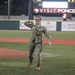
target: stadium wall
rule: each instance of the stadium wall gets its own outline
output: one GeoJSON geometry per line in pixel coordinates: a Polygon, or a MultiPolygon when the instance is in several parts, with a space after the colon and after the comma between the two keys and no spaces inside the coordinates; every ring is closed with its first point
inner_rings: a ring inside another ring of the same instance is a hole
{"type": "MultiPolygon", "coordinates": [[[[41,22],[42,26],[45,26],[46,27],[48,31],[75,31],[75,22],[73,21],[52,21],[48,20],[44,20],[41,22]]],[[[0,30],[30,30],[30,28],[28,28],[28,27],[24,25],[24,22],[28,20],[0,20],[0,30]]],[[[35,20],[34,23],[35,25],[35,20]]]]}
{"type": "Polygon", "coordinates": [[[0,30],[19,30],[19,21],[11,20],[0,20],[0,30]]]}

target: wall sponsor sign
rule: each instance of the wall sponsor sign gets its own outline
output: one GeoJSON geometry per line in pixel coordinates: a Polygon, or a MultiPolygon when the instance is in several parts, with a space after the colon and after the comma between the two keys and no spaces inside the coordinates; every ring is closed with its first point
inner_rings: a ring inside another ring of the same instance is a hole
{"type": "MultiPolygon", "coordinates": [[[[41,21],[41,25],[47,28],[48,31],[56,31],[56,21],[41,21]]],[[[26,30],[32,30],[30,28],[24,25],[25,20],[20,20],[20,29],[23,30],[21,29],[26,30]]],[[[34,23],[35,25],[35,20],[34,23]]]]}
{"type": "Polygon", "coordinates": [[[75,31],[75,22],[62,22],[61,29],[61,31],[75,31]]]}
{"type": "Polygon", "coordinates": [[[56,31],[56,21],[43,21],[41,22],[42,26],[46,27],[48,31],[56,31]]]}
{"type": "Polygon", "coordinates": [[[64,8],[66,9],[58,8],[60,9],[56,8],[34,8],[33,11],[35,13],[75,13],[75,9],[68,9],[64,8]]]}
{"type": "Polygon", "coordinates": [[[24,25],[25,20],[20,20],[20,27],[18,27],[22,30],[32,30],[30,28],[24,25]]]}

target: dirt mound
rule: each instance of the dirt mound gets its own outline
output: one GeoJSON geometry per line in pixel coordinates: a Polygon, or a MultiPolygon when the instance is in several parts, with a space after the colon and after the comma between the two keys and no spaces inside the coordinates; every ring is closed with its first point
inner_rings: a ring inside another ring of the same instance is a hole
{"type": "Polygon", "coordinates": [[[17,50],[9,49],[4,48],[0,48],[0,58],[27,58],[28,56],[28,52],[21,51],[17,50]]]}

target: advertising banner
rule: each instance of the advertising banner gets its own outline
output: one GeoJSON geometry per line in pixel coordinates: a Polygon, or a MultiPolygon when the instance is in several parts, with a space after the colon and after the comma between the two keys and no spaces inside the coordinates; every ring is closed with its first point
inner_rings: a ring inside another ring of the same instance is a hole
{"type": "MultiPolygon", "coordinates": [[[[56,21],[41,21],[41,25],[47,28],[48,31],[56,31],[56,21]]],[[[20,29],[23,30],[21,29],[26,30],[32,30],[30,28],[24,25],[25,20],[20,20],[20,29]]],[[[35,22],[34,23],[35,25],[35,22]]]]}
{"type": "Polygon", "coordinates": [[[62,22],[61,29],[61,31],[75,31],[75,22],[62,22]]]}
{"type": "Polygon", "coordinates": [[[63,8],[65,9],[59,8],[60,9],[56,8],[34,8],[33,11],[35,13],[75,13],[75,9],[71,9],[63,8]]]}
{"type": "Polygon", "coordinates": [[[42,21],[41,24],[42,26],[46,27],[48,31],[56,31],[56,21],[42,21]]]}
{"type": "Polygon", "coordinates": [[[24,22],[27,20],[20,20],[20,30],[32,30],[30,28],[24,25],[24,22]]]}

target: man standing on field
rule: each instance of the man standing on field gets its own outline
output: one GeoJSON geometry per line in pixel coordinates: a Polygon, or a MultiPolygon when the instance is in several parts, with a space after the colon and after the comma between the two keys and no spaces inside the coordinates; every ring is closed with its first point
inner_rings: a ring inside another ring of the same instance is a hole
{"type": "Polygon", "coordinates": [[[23,24],[31,28],[32,32],[32,35],[29,46],[29,62],[30,62],[28,66],[29,67],[31,67],[33,63],[33,55],[35,48],[36,46],[38,50],[37,57],[37,65],[36,70],[41,70],[40,66],[41,62],[41,58],[42,46],[42,33],[44,33],[48,39],[50,46],[51,44],[50,40],[51,38],[51,37],[47,31],[47,29],[43,26],[41,26],[41,19],[38,15],[38,17],[36,17],[35,22],[36,22],[34,26],[33,22],[29,21],[27,21],[23,24]]]}

